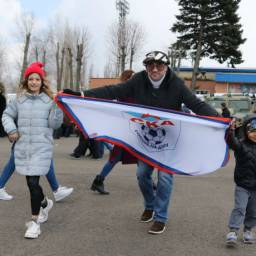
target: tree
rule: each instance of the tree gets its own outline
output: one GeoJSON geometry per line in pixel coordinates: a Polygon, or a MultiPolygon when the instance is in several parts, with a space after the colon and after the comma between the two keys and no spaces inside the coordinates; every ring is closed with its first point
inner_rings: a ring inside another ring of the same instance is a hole
{"type": "Polygon", "coordinates": [[[24,39],[24,43],[23,58],[20,77],[20,82],[22,81],[24,72],[28,64],[28,58],[29,48],[30,44],[31,36],[32,31],[35,24],[34,15],[31,13],[22,13],[20,18],[16,21],[19,32],[24,39]]]}
{"type": "Polygon", "coordinates": [[[171,30],[180,34],[177,39],[177,43],[181,43],[186,51],[191,51],[194,63],[191,88],[194,90],[196,86],[196,76],[200,62],[200,59],[204,57],[208,57],[216,60],[221,63],[226,62],[232,65],[242,63],[242,54],[238,47],[246,41],[242,37],[242,30],[239,21],[240,19],[236,13],[239,6],[240,0],[178,0],[180,8],[180,14],[176,16],[177,22],[172,26],[171,30]]]}
{"type": "Polygon", "coordinates": [[[178,42],[171,44],[171,46],[169,48],[168,55],[170,59],[170,65],[175,71],[176,69],[176,73],[179,74],[181,62],[181,60],[187,57],[186,52],[183,45],[179,42],[178,42]]]}
{"type": "Polygon", "coordinates": [[[50,25],[49,32],[51,36],[49,36],[50,46],[48,50],[50,52],[47,54],[48,62],[52,63],[51,69],[52,71],[56,70],[54,73],[56,77],[57,87],[58,91],[64,88],[73,88],[77,90],[82,84],[86,79],[86,74],[85,69],[89,55],[89,34],[86,28],[84,27],[71,26],[68,22],[57,17],[54,22],[50,25]]]}
{"type": "Polygon", "coordinates": [[[111,61],[115,67],[115,76],[119,76],[121,72],[125,69],[127,64],[129,63],[129,68],[131,69],[134,61],[138,55],[145,38],[145,33],[143,27],[138,23],[127,19],[125,27],[120,28],[118,23],[113,23],[109,30],[109,34],[108,43],[110,55],[109,57],[111,61]],[[120,38],[122,32],[123,42],[121,46],[120,42],[120,38]]]}
{"type": "Polygon", "coordinates": [[[140,23],[130,21],[128,25],[128,45],[129,63],[129,69],[133,69],[132,68],[133,63],[141,49],[146,37],[144,30],[141,24],[138,24],[140,23]]]}

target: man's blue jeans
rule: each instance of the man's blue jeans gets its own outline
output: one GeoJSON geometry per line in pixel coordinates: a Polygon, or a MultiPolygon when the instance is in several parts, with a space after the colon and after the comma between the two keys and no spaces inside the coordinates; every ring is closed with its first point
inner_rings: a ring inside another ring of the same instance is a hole
{"type": "Polygon", "coordinates": [[[145,209],[154,210],[155,214],[154,217],[154,221],[166,222],[168,219],[168,208],[173,186],[173,175],[171,174],[160,171],[158,171],[158,180],[156,192],[154,193],[153,187],[152,174],[154,169],[155,168],[139,160],[138,162],[137,175],[138,182],[139,186],[144,198],[144,203],[145,209]]]}
{"type": "MultiPolygon", "coordinates": [[[[10,158],[7,164],[6,164],[0,177],[0,189],[3,188],[8,181],[10,177],[11,177],[15,170],[14,153],[13,147],[12,146],[11,154],[10,158]]],[[[52,159],[48,174],[47,173],[46,177],[51,187],[52,191],[56,191],[58,189],[59,185],[55,175],[53,161],[52,159]]]]}

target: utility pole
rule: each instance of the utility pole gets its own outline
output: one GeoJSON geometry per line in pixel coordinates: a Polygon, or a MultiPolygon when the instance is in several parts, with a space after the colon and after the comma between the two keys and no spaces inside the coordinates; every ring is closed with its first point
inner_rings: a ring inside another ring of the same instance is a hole
{"type": "Polygon", "coordinates": [[[118,47],[117,66],[117,76],[125,70],[126,54],[127,50],[126,43],[126,16],[129,12],[129,5],[128,1],[124,0],[116,0],[116,8],[119,12],[119,16],[118,41],[118,47]]]}

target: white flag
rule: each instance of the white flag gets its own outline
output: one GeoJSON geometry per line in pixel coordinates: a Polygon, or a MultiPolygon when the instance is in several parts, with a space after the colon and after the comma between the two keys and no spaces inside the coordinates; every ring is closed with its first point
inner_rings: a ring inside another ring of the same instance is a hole
{"type": "Polygon", "coordinates": [[[209,173],[214,171],[225,165],[229,159],[228,148],[225,141],[225,134],[228,127],[230,119],[207,117],[192,115],[180,112],[139,105],[92,98],[86,98],[63,94],[58,94],[56,98],[57,103],[64,111],[77,125],[85,135],[120,146],[139,159],[163,171],[171,173],[187,175],[200,175],[209,173]]]}

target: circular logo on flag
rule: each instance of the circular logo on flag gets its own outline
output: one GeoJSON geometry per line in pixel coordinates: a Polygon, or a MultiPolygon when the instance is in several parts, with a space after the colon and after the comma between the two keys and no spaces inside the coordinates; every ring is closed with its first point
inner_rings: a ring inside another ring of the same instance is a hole
{"type": "Polygon", "coordinates": [[[164,128],[162,127],[155,128],[149,127],[145,125],[142,125],[141,127],[141,131],[142,137],[145,143],[151,146],[156,146],[160,144],[164,141],[166,134],[166,132],[164,128]]]}

